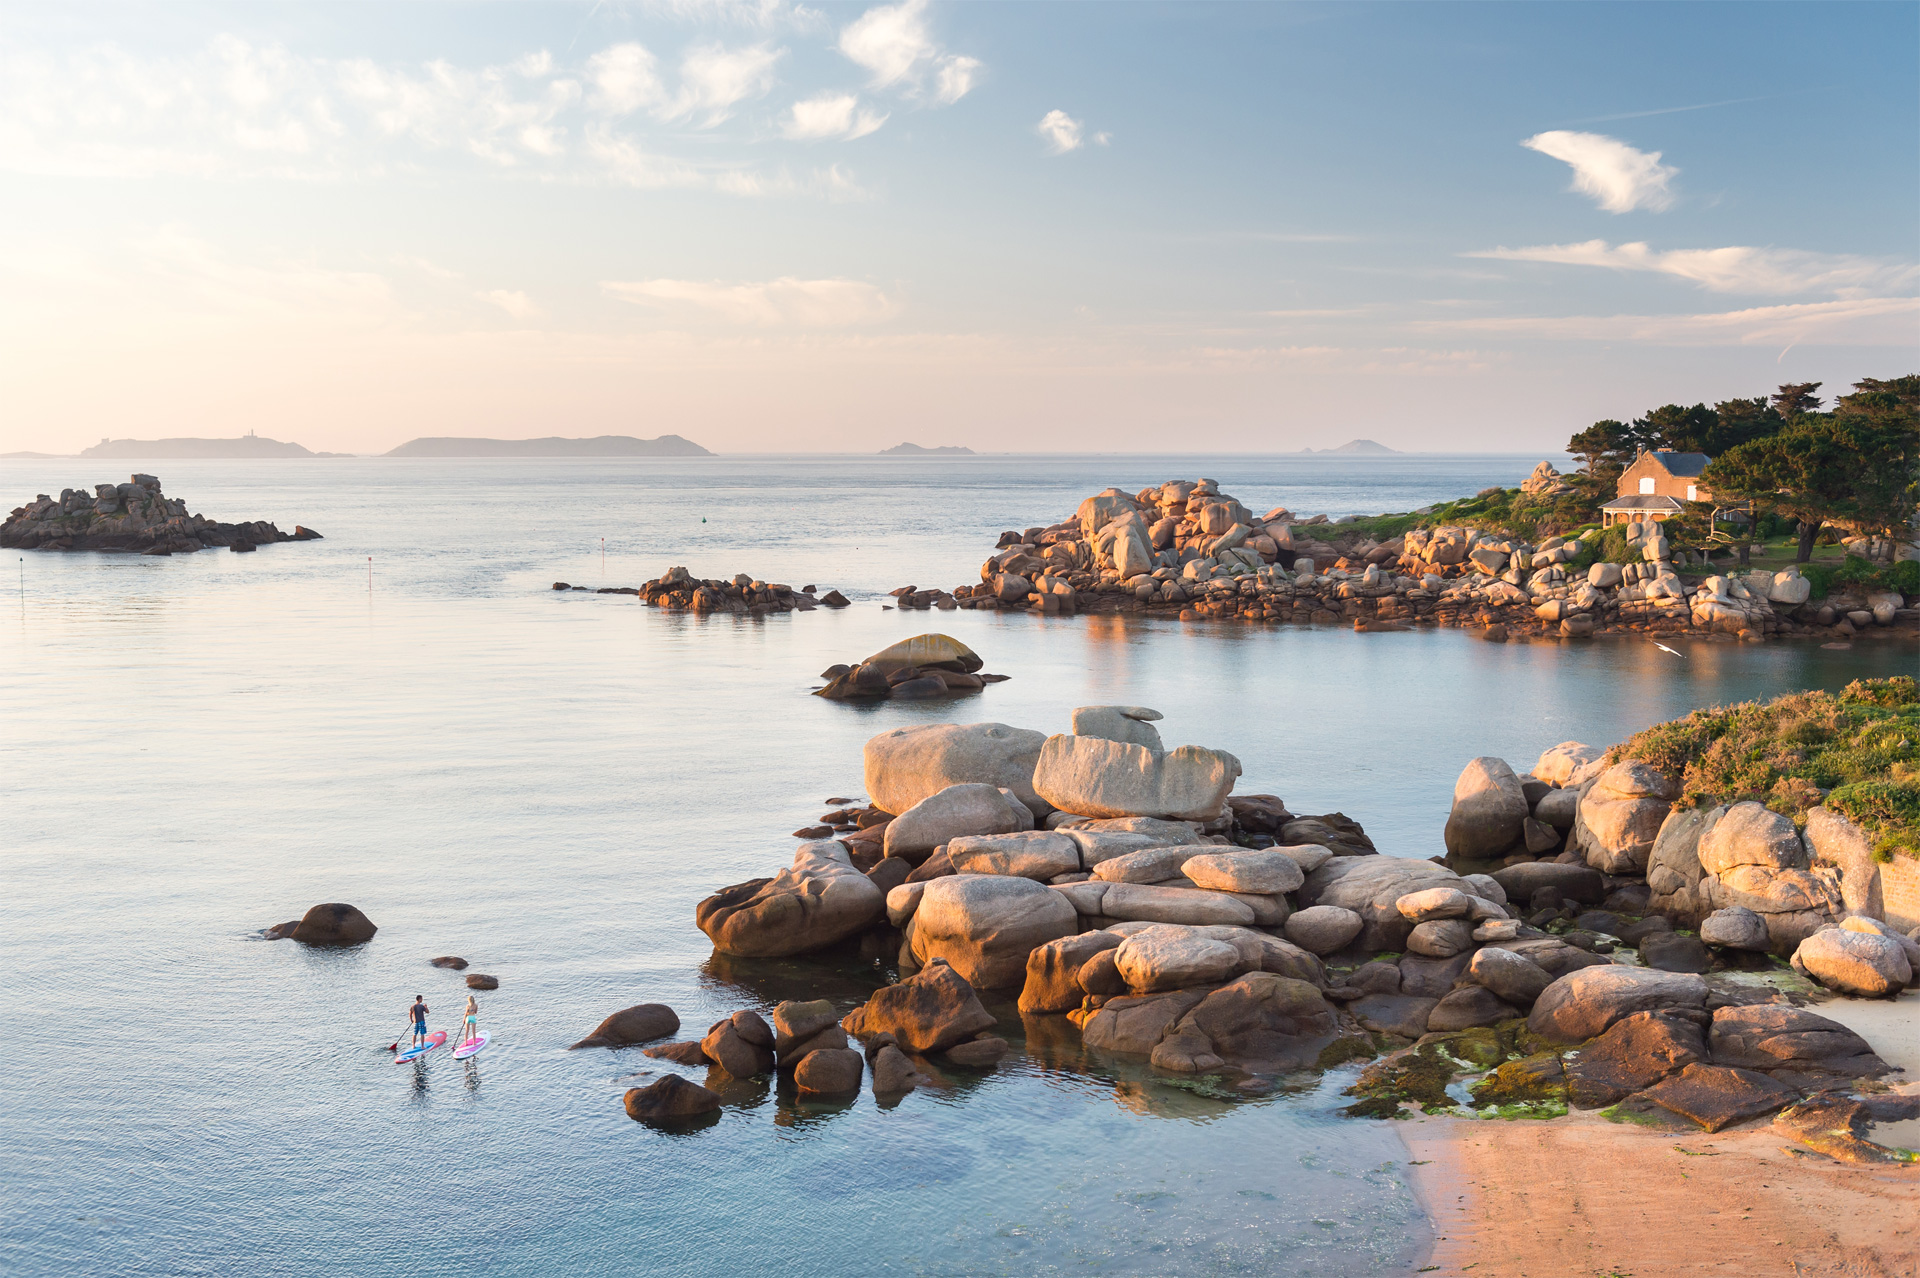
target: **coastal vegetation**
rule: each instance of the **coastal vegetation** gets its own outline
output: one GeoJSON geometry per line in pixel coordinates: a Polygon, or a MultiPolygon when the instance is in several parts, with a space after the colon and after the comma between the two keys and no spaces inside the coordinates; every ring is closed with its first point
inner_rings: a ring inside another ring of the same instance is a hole
{"type": "Polygon", "coordinates": [[[1768,701],[1697,710],[1684,718],[1650,727],[1618,747],[1618,758],[1639,760],[1680,781],[1679,803],[1699,807],[1755,800],[1805,826],[1808,810],[1823,805],[1844,815],[1867,832],[1878,855],[1920,857],[1920,690],[1911,676],[1853,682],[1837,694],[1818,690],[1790,694],[1768,701]]]}

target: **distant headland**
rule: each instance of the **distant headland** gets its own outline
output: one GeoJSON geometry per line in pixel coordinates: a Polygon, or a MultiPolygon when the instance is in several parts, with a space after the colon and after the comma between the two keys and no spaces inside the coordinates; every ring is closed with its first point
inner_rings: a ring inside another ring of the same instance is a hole
{"type": "Polygon", "coordinates": [[[950,446],[928,447],[909,442],[904,442],[890,448],[881,450],[880,455],[930,456],[968,456],[975,455],[972,449],[961,446],[950,446]]]}
{"type": "Polygon", "coordinates": [[[458,437],[421,437],[407,442],[385,454],[390,457],[633,457],[712,456],[709,450],[678,435],[668,434],[650,440],[612,434],[589,438],[548,437],[516,440],[458,437]]]}
{"type": "Polygon", "coordinates": [[[297,443],[280,441],[250,433],[238,438],[214,439],[185,437],[150,440],[124,439],[104,439],[98,444],[80,451],[78,457],[89,459],[261,458],[270,457],[344,457],[350,454],[315,452],[297,443]]]}
{"type": "Polygon", "coordinates": [[[1354,439],[1338,447],[1318,450],[1307,448],[1300,450],[1303,454],[1390,455],[1399,455],[1400,451],[1367,439],[1354,439]]]}

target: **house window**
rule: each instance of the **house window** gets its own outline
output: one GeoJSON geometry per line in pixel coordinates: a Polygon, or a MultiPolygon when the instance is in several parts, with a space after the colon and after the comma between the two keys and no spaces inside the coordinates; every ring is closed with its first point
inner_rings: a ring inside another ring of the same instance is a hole
{"type": "Polygon", "coordinates": [[[1639,492],[1644,495],[1650,495],[1656,493],[1656,480],[1652,477],[1642,477],[1639,482],[1639,492]]]}
{"type": "Polygon", "coordinates": [[[1696,485],[1689,484],[1687,487],[1686,498],[1689,502],[1698,501],[1697,489],[1696,485]]]}

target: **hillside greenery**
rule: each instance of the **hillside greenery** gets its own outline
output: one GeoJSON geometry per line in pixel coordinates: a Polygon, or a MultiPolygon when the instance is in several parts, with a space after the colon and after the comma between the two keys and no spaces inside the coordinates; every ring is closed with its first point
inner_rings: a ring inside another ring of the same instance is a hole
{"type": "Polygon", "coordinates": [[[1654,725],[1613,749],[1611,759],[1643,761],[1681,784],[1679,805],[1695,807],[1754,800],[1803,824],[1808,810],[1821,804],[1848,817],[1866,832],[1882,860],[1897,854],[1920,858],[1920,690],[1911,676],[1853,681],[1838,694],[1818,690],[1785,695],[1771,700],[1698,710],[1681,719],[1654,725]]]}

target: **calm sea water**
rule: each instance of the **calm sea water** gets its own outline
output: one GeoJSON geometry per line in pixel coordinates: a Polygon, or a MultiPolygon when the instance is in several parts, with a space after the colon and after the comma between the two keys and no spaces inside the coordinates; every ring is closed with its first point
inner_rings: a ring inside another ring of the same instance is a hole
{"type": "MultiPolygon", "coordinates": [[[[1022,1051],[993,1074],[958,1074],[897,1104],[802,1105],[763,1086],[734,1087],[717,1126],[673,1136],[628,1121],[620,1093],[670,1067],[629,1052],[564,1052],[609,1011],[647,1000],[674,1005],[691,1035],[731,1010],[822,994],[852,1005],[887,975],[851,962],[719,962],[691,921],[694,903],[715,887],[774,870],[828,795],[860,793],[860,743],[887,727],[955,718],[1064,731],[1072,706],[1117,701],[1160,707],[1167,739],[1232,749],[1247,766],[1241,789],[1279,792],[1297,812],[1347,811],[1393,855],[1434,855],[1454,778],[1466,757],[1495,752],[1521,764],[1566,737],[1604,743],[1693,706],[1912,668],[1911,647],[1684,644],[1679,658],[1639,641],[1489,646],[1450,632],[1392,634],[882,609],[885,589],[969,582],[1001,529],[1056,520],[1097,488],[1207,475],[1252,506],[1341,513],[1409,508],[1525,475],[1528,458],[738,458],[664,462],[353,461],[148,463],[196,512],[318,527],[327,540],[237,556],[10,555],[0,633],[5,803],[1,837],[0,1267],[17,1274],[340,1274],[441,1263],[491,1274],[1347,1274],[1402,1273],[1427,1240],[1392,1127],[1334,1119],[1341,1074],[1309,1093],[1227,1105],[1081,1054],[1074,1035],[994,1005],[1022,1051]],[[853,707],[806,696],[817,671],[930,627],[956,634],[1012,679],[966,702],[853,707]],[[672,565],[844,589],[856,607],[759,621],[668,615],[624,597],[551,593],[548,583],[634,585],[672,565]],[[482,1008],[494,1044],[474,1063],[396,1069],[385,1054],[416,991],[450,1030],[465,987],[425,960],[451,952],[502,980],[482,1008]],[[258,939],[257,931],[327,899],[359,904],[382,928],[368,947],[330,954],[258,939]]],[[[104,464],[0,462],[7,497],[125,478],[104,464]]]]}

